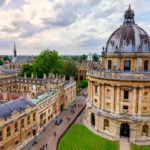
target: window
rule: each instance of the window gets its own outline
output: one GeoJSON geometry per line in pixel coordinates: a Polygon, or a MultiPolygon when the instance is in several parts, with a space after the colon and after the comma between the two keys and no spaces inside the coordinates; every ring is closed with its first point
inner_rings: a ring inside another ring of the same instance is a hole
{"type": "Polygon", "coordinates": [[[4,140],[3,139],[3,135],[1,130],[0,132],[0,141],[4,140]]]}
{"type": "Polygon", "coordinates": [[[108,69],[111,69],[112,63],[112,61],[110,60],[108,60],[108,69]]]}
{"type": "Polygon", "coordinates": [[[30,134],[32,133],[28,132],[28,136],[32,135],[30,134]]]}
{"type": "Polygon", "coordinates": [[[35,115],[37,114],[33,113],[33,121],[37,120],[36,119],[35,117],[37,116],[35,115]]]}
{"type": "Polygon", "coordinates": [[[50,120],[51,116],[48,116],[48,120],[50,120]]]}
{"type": "Polygon", "coordinates": [[[15,145],[18,145],[19,143],[19,141],[15,141],[15,145]]]}
{"type": "Polygon", "coordinates": [[[148,60],[145,60],[144,63],[144,71],[147,71],[148,69],[148,60]]]}
{"type": "Polygon", "coordinates": [[[16,133],[18,130],[18,122],[16,122],[14,126],[14,129],[16,133]]]}
{"type": "Polygon", "coordinates": [[[129,91],[124,91],[124,99],[129,99],[129,91]]]}
{"type": "Polygon", "coordinates": [[[95,89],[95,93],[97,93],[97,88],[98,86],[96,84],[95,89]]]}
{"type": "Polygon", "coordinates": [[[21,128],[24,128],[24,119],[22,119],[21,122],[21,128]]]}
{"type": "Polygon", "coordinates": [[[7,136],[8,138],[11,134],[10,127],[11,126],[7,127],[7,136]]]}
{"type": "Polygon", "coordinates": [[[130,70],[131,61],[129,60],[125,60],[124,63],[124,70],[130,70]]]}
{"type": "Polygon", "coordinates": [[[126,106],[123,106],[123,110],[128,110],[128,106],[124,105],[126,106]]]}
{"type": "Polygon", "coordinates": [[[30,123],[30,116],[28,116],[27,119],[27,125],[31,124],[30,123]]]}
{"type": "Polygon", "coordinates": [[[97,103],[97,99],[95,99],[95,103],[97,103]]]}

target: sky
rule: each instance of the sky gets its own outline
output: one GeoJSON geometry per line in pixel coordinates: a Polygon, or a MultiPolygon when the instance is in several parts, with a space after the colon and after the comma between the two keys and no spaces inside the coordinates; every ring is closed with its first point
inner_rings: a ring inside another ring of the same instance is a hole
{"type": "Polygon", "coordinates": [[[118,28],[122,25],[124,17],[125,10],[127,9],[129,4],[130,4],[135,13],[135,22],[141,27],[150,35],[150,0],[0,0],[0,55],[13,55],[13,46],[15,40],[18,55],[37,55],[45,49],[54,49],[58,51],[60,55],[76,55],[92,53],[96,53],[100,55],[103,46],[105,47],[108,39],[111,34],[118,28]]]}

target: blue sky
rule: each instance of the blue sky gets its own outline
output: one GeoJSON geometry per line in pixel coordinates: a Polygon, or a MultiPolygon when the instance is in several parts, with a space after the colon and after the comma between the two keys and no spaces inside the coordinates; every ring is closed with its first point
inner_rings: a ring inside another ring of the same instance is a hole
{"type": "Polygon", "coordinates": [[[83,53],[87,54],[90,52],[100,54],[103,46],[105,47],[107,41],[112,32],[118,28],[123,22],[124,13],[130,3],[135,13],[135,22],[146,31],[150,34],[150,0],[81,0],[16,0],[0,0],[0,54],[12,54],[14,41],[16,42],[17,52],[21,55],[37,55],[43,50],[48,48],[51,49],[55,49],[59,51],[59,54],[68,55],[74,54],[75,55],[83,54],[83,53]]]}

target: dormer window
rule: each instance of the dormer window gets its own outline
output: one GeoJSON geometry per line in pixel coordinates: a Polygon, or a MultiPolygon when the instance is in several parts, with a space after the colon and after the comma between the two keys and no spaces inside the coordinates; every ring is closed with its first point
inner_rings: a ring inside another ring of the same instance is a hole
{"type": "Polygon", "coordinates": [[[131,62],[130,60],[125,60],[124,63],[124,69],[125,71],[129,71],[130,70],[131,62]]]}
{"type": "Polygon", "coordinates": [[[112,61],[110,60],[108,60],[108,69],[111,69],[112,65],[112,61]]]}

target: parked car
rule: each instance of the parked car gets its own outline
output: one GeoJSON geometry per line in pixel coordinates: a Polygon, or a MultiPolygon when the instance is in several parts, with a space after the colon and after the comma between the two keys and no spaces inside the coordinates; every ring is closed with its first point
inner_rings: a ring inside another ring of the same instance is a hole
{"type": "Polygon", "coordinates": [[[60,125],[62,121],[62,119],[57,119],[55,123],[55,125],[60,125]]]}

